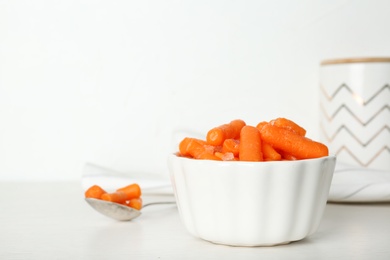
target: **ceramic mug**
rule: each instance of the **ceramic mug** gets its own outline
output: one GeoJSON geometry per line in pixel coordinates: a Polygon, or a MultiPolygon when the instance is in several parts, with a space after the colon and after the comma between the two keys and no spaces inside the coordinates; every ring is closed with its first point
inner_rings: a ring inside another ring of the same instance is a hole
{"type": "Polygon", "coordinates": [[[320,119],[321,141],[328,145],[331,154],[335,154],[340,162],[372,169],[390,171],[390,57],[386,58],[359,58],[324,60],[320,66],[320,119]]]}

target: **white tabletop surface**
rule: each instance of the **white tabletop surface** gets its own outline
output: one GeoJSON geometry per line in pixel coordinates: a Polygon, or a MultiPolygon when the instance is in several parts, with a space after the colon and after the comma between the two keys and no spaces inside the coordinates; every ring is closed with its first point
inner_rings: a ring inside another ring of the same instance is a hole
{"type": "MultiPolygon", "coordinates": [[[[83,199],[83,191],[79,183],[59,182],[55,183],[23,182],[2,182],[0,186],[0,259],[159,259],[371,259],[390,259],[390,203],[374,204],[328,204],[318,231],[306,239],[285,245],[270,247],[233,247],[213,244],[190,236],[180,221],[176,206],[168,205],[146,208],[140,217],[130,222],[121,222],[112,220],[94,211],[83,199]]],[[[165,200],[173,197],[165,195],[165,200]]]]}

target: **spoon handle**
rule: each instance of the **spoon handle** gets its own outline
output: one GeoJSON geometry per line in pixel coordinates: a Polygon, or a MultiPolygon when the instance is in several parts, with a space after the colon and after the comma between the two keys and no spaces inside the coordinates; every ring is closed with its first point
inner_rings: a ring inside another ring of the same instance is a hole
{"type": "Polygon", "coordinates": [[[151,205],[156,205],[163,204],[161,205],[166,204],[176,204],[176,202],[172,201],[163,201],[159,202],[153,202],[147,203],[142,206],[142,208],[144,208],[151,205]]]}

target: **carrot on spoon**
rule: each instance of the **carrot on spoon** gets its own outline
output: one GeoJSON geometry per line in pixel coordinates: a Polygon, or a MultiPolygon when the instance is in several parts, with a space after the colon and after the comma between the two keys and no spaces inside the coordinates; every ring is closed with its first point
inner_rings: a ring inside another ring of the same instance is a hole
{"type": "Polygon", "coordinates": [[[142,198],[135,198],[130,200],[125,204],[128,206],[137,210],[141,210],[142,209],[143,201],[142,203],[142,198]]]}
{"type": "Polygon", "coordinates": [[[124,187],[122,187],[116,190],[118,192],[122,192],[126,194],[126,200],[130,200],[134,198],[139,198],[142,194],[141,189],[139,185],[135,183],[128,185],[124,187]]]}
{"type": "Polygon", "coordinates": [[[100,199],[102,195],[106,193],[106,191],[99,186],[97,185],[93,185],[85,191],[85,198],[91,198],[100,199]]]}
{"type": "Polygon", "coordinates": [[[101,197],[102,200],[118,203],[123,204],[127,199],[127,194],[125,192],[121,191],[115,191],[117,192],[107,193],[103,194],[101,197]]]}

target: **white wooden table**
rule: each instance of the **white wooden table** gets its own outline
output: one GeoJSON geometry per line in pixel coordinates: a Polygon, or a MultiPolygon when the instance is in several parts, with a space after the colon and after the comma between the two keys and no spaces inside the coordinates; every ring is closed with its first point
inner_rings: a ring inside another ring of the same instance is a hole
{"type": "Polygon", "coordinates": [[[304,240],[286,245],[271,247],[233,247],[213,244],[190,236],[181,223],[176,206],[168,205],[145,208],[141,217],[130,222],[120,222],[109,219],[91,209],[83,199],[83,191],[80,184],[63,182],[52,183],[28,182],[2,182],[0,188],[0,259],[139,259],[371,259],[390,259],[390,203],[380,204],[328,204],[321,224],[317,232],[304,240]]]}

